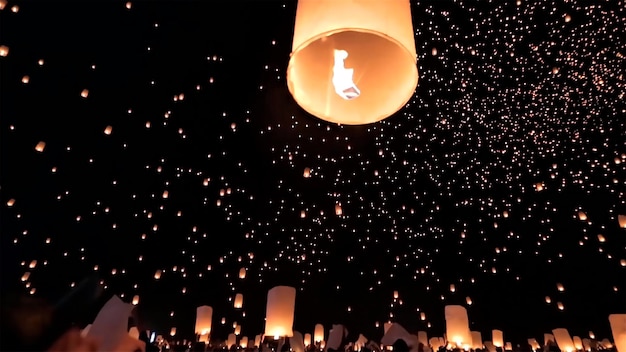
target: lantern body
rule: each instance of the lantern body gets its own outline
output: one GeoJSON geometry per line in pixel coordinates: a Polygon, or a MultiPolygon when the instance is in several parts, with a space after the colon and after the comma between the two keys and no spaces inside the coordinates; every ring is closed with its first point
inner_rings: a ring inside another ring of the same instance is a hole
{"type": "Polygon", "coordinates": [[[212,317],[213,309],[209,306],[206,305],[197,307],[197,311],[195,329],[195,333],[202,336],[210,334],[212,325],[212,317]]]}
{"type": "Polygon", "coordinates": [[[236,335],[233,333],[232,333],[228,335],[227,342],[228,349],[231,349],[232,346],[236,344],[236,335]]]}
{"type": "Polygon", "coordinates": [[[428,346],[429,345],[428,341],[427,332],[425,331],[418,331],[418,341],[424,345],[424,346],[428,346]]]}
{"type": "Polygon", "coordinates": [[[494,346],[499,347],[504,347],[503,331],[495,329],[493,330],[492,331],[492,342],[494,346]]]}
{"type": "Polygon", "coordinates": [[[236,294],[234,302],[234,308],[242,308],[243,304],[243,296],[241,293],[237,293],[239,294],[236,294]]]}
{"type": "Polygon", "coordinates": [[[314,334],[314,342],[317,343],[318,343],[324,340],[324,328],[322,324],[317,324],[315,325],[314,334]]]}
{"type": "Polygon", "coordinates": [[[240,344],[241,348],[247,348],[248,344],[248,337],[242,337],[240,341],[240,344]]]}
{"type": "Polygon", "coordinates": [[[276,286],[268,291],[266,311],[265,334],[267,336],[280,337],[289,337],[293,336],[293,326],[295,302],[296,289],[288,286],[276,286]]]}
{"type": "Polygon", "coordinates": [[[573,343],[576,350],[582,350],[583,348],[582,339],[578,336],[573,336],[573,343]]]}
{"type": "Polygon", "coordinates": [[[447,340],[456,344],[457,346],[462,348],[463,345],[472,343],[472,339],[469,327],[468,315],[466,310],[463,306],[457,305],[447,305],[445,308],[445,312],[446,330],[447,340]]]}
{"type": "Polygon", "coordinates": [[[234,334],[237,336],[241,334],[241,325],[238,325],[235,327],[234,334]]]}
{"type": "Polygon", "coordinates": [[[615,346],[618,352],[626,352],[626,314],[609,314],[609,320],[615,346]]]}
{"type": "Polygon", "coordinates": [[[245,268],[241,268],[239,272],[239,277],[240,279],[244,279],[246,276],[246,270],[245,268]]]}
{"type": "Polygon", "coordinates": [[[305,332],[303,341],[305,346],[306,347],[307,347],[311,345],[311,342],[312,338],[310,333],[306,333],[305,332]]]}
{"type": "Polygon", "coordinates": [[[540,345],[538,343],[535,338],[528,338],[527,341],[528,345],[530,345],[532,349],[536,351],[540,349],[540,345]]]}
{"type": "Polygon", "coordinates": [[[258,334],[260,335],[256,335],[254,341],[254,345],[255,347],[259,347],[261,344],[262,335],[258,334]]]}
{"type": "Polygon", "coordinates": [[[559,328],[557,329],[553,329],[552,332],[558,346],[563,352],[571,352],[575,351],[574,343],[567,329],[563,328],[559,328]]]}
{"type": "Polygon", "coordinates": [[[478,331],[471,331],[472,341],[471,346],[472,344],[472,349],[482,349],[483,346],[481,333],[478,331]]]}
{"type": "Polygon", "coordinates": [[[401,109],[413,95],[418,81],[414,35],[409,0],[388,0],[382,1],[360,0],[298,0],[292,50],[287,72],[288,89],[295,100],[304,110],[325,121],[353,125],[367,124],[382,120],[401,109]]]}

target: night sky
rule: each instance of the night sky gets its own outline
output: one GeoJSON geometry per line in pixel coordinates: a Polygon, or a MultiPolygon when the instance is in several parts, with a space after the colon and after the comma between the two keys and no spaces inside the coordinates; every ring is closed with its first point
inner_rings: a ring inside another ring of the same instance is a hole
{"type": "Polygon", "coordinates": [[[591,329],[600,338],[610,337],[609,313],[626,313],[626,229],[620,227],[617,215],[626,215],[626,34],[625,1],[412,1],[419,81],[415,95],[405,108],[382,122],[360,126],[343,126],[321,121],[302,110],[288,93],[286,79],[297,1],[66,1],[0,1],[0,44],[10,49],[0,60],[1,225],[2,291],[31,294],[54,302],[95,269],[109,290],[129,302],[137,294],[147,325],[165,335],[175,326],[180,337],[192,337],[197,305],[213,306],[213,337],[225,338],[236,321],[249,338],[263,332],[267,290],[278,284],[297,287],[295,330],[312,333],[315,323],[344,323],[352,334],[380,340],[384,321],[397,321],[413,333],[425,329],[431,338],[445,333],[444,305],[463,304],[468,310],[471,327],[490,341],[491,329],[503,329],[505,340],[517,343],[560,327],[585,338],[591,329]],[[243,310],[232,308],[236,293],[244,294],[243,310]],[[246,279],[238,278],[241,267],[246,269],[246,279]]]}

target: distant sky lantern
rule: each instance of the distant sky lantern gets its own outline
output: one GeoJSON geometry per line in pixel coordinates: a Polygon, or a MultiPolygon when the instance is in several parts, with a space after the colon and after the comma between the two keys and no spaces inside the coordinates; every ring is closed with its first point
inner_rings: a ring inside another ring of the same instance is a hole
{"type": "Polygon", "coordinates": [[[162,198],[165,199],[167,199],[169,196],[169,192],[166,190],[165,189],[162,195],[162,198]]]}
{"type": "Polygon", "coordinates": [[[620,227],[626,229],[626,215],[618,215],[618,222],[620,227]]]}
{"type": "Polygon", "coordinates": [[[172,336],[172,337],[176,335],[176,327],[172,327],[170,331],[170,336],[172,336]]]}
{"type": "Polygon", "coordinates": [[[89,90],[87,89],[83,89],[81,93],[81,97],[86,98],[87,98],[89,94],[89,90]]]}
{"type": "Polygon", "coordinates": [[[112,126],[110,125],[106,127],[104,131],[105,135],[111,135],[112,131],[112,126]]]}
{"type": "Polygon", "coordinates": [[[465,344],[471,344],[472,339],[469,327],[469,321],[467,311],[463,306],[457,305],[445,305],[446,334],[448,341],[455,343],[457,346],[461,346],[465,344]]]}
{"type": "Polygon", "coordinates": [[[426,319],[426,314],[424,312],[420,312],[420,320],[425,321],[426,319]]]}
{"type": "Polygon", "coordinates": [[[564,306],[562,302],[557,302],[557,308],[560,310],[564,310],[564,306]]]}
{"type": "Polygon", "coordinates": [[[0,10],[2,10],[6,7],[7,3],[7,1],[5,0],[0,0],[0,10]]]}
{"type": "Polygon", "coordinates": [[[492,342],[494,346],[499,347],[504,347],[504,342],[503,333],[502,331],[497,329],[493,329],[492,332],[492,342]]]}
{"type": "Polygon", "coordinates": [[[382,1],[360,0],[298,0],[292,49],[287,72],[287,82],[289,91],[299,105],[310,114],[329,122],[352,125],[368,124],[385,119],[405,106],[414,94],[418,79],[415,42],[409,0],[390,0],[382,1]]]}
{"type": "Polygon", "coordinates": [[[342,209],[341,204],[337,203],[335,206],[335,213],[337,216],[341,216],[343,213],[342,209]]]}
{"type": "Polygon", "coordinates": [[[226,318],[224,317],[222,317],[221,322],[222,325],[226,324],[226,318]]]}
{"type": "Polygon", "coordinates": [[[578,215],[579,220],[584,221],[588,220],[587,219],[587,216],[585,212],[581,211],[580,212],[579,210],[578,215]]]}
{"type": "Polygon", "coordinates": [[[242,267],[239,272],[239,277],[240,279],[244,279],[246,276],[246,269],[242,267]]]}
{"type": "Polygon", "coordinates": [[[24,282],[28,280],[30,276],[30,272],[26,272],[22,275],[21,280],[23,282],[24,282]]]}
{"type": "Polygon", "coordinates": [[[212,306],[204,305],[197,307],[196,314],[195,333],[202,336],[210,334],[212,325],[212,315],[213,311],[212,306]]]}
{"type": "Polygon", "coordinates": [[[265,335],[271,337],[289,337],[293,336],[293,326],[296,290],[297,289],[287,286],[276,286],[268,291],[267,299],[265,329],[265,335]]]}
{"type": "Polygon", "coordinates": [[[133,299],[132,300],[132,304],[134,305],[138,305],[139,301],[139,295],[134,295],[133,299]]]}
{"type": "Polygon", "coordinates": [[[583,350],[583,346],[582,339],[578,336],[573,336],[573,338],[572,338],[574,346],[576,350],[583,350]]]}
{"type": "Polygon", "coordinates": [[[618,352],[622,352],[626,351],[626,314],[611,314],[608,318],[611,328],[614,343],[616,348],[618,352]]]}
{"type": "Polygon", "coordinates": [[[0,57],[6,57],[8,55],[9,51],[9,47],[4,45],[0,45],[0,57]]]}
{"type": "Polygon", "coordinates": [[[237,325],[235,328],[234,333],[237,337],[238,336],[241,334],[241,325],[237,325]]]}
{"type": "Polygon", "coordinates": [[[29,265],[30,270],[31,269],[34,269],[37,265],[37,260],[32,260],[29,265]]]}
{"type": "Polygon", "coordinates": [[[466,304],[468,305],[472,305],[472,303],[473,303],[471,298],[468,296],[466,298],[466,304]]]}
{"type": "Polygon", "coordinates": [[[544,188],[543,183],[539,182],[540,183],[536,183],[535,186],[536,190],[538,191],[542,191],[544,188]]]}
{"type": "Polygon", "coordinates": [[[241,293],[237,293],[239,294],[236,294],[234,302],[234,308],[235,308],[239,309],[243,307],[243,296],[241,293]]]}
{"type": "Polygon", "coordinates": [[[549,304],[551,303],[551,298],[549,296],[545,296],[545,302],[549,304]]]}
{"type": "Polygon", "coordinates": [[[473,349],[482,349],[483,347],[482,337],[480,332],[478,331],[471,331],[472,340],[471,347],[473,349]]]}
{"type": "Polygon", "coordinates": [[[599,242],[604,243],[606,241],[605,237],[601,234],[598,234],[597,237],[599,242]]]}
{"type": "Polygon", "coordinates": [[[454,284],[450,284],[450,292],[454,293],[456,289],[455,290],[455,286],[454,284]]]}
{"type": "Polygon", "coordinates": [[[311,169],[309,167],[305,167],[303,174],[304,179],[305,178],[309,178],[310,177],[311,169]]]}
{"type": "Polygon", "coordinates": [[[36,145],[35,150],[38,152],[43,152],[45,148],[46,144],[45,142],[41,141],[36,145]]]}
{"type": "Polygon", "coordinates": [[[162,270],[157,270],[154,275],[154,279],[158,280],[159,279],[160,279],[162,274],[162,270]]]}
{"type": "Polygon", "coordinates": [[[563,292],[564,291],[564,287],[561,283],[557,283],[557,289],[559,292],[563,292]]]}
{"type": "Polygon", "coordinates": [[[314,330],[314,342],[317,343],[322,342],[320,341],[324,340],[324,328],[322,324],[316,324],[314,330]]]}
{"type": "Polygon", "coordinates": [[[236,345],[236,335],[233,333],[232,333],[228,335],[226,344],[227,344],[228,349],[230,350],[232,346],[236,345]]]}
{"type": "Polygon", "coordinates": [[[30,77],[28,75],[24,75],[26,76],[23,76],[21,81],[22,81],[23,84],[28,84],[30,80],[30,77]]]}
{"type": "Polygon", "coordinates": [[[12,207],[15,203],[15,199],[13,198],[12,198],[8,200],[6,204],[7,204],[8,207],[12,207]]]}

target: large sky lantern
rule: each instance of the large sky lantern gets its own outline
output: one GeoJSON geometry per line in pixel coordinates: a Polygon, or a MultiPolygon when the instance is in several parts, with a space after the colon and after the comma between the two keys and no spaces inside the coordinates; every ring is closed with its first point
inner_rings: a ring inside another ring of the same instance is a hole
{"type": "Polygon", "coordinates": [[[310,333],[306,333],[305,332],[303,341],[305,346],[306,347],[307,347],[311,345],[312,337],[310,333]]]}
{"type": "Polygon", "coordinates": [[[472,341],[472,338],[469,327],[469,321],[466,309],[460,305],[446,305],[445,308],[446,334],[448,342],[456,344],[456,346],[461,347],[465,345],[471,345],[472,341]]]}
{"type": "Polygon", "coordinates": [[[236,345],[236,336],[234,333],[230,333],[227,338],[227,342],[226,343],[228,347],[229,351],[230,350],[232,346],[236,345]]]}
{"type": "Polygon", "coordinates": [[[248,347],[248,337],[245,337],[245,336],[241,338],[240,343],[240,347],[245,349],[246,348],[248,347]]]}
{"type": "Polygon", "coordinates": [[[237,293],[234,300],[234,308],[239,309],[243,307],[243,294],[239,293],[237,293]]]}
{"type": "Polygon", "coordinates": [[[293,336],[293,326],[296,290],[294,287],[286,286],[276,286],[268,291],[267,299],[265,329],[265,335],[277,339],[280,337],[289,337],[293,336]]]}
{"type": "Polygon", "coordinates": [[[626,314],[612,314],[608,317],[613,337],[614,344],[618,352],[626,352],[626,314]]]}
{"type": "Polygon", "coordinates": [[[287,82],[289,91],[299,105],[309,113],[325,121],[349,125],[363,125],[383,120],[404,107],[414,94],[418,79],[416,50],[409,0],[388,0],[382,1],[360,0],[298,0],[291,54],[287,71],[287,82]]]}
{"type": "Polygon", "coordinates": [[[211,331],[212,323],[212,315],[213,311],[212,307],[207,305],[197,307],[196,313],[195,334],[200,335],[200,342],[208,342],[208,337],[211,331]]]}
{"type": "Polygon", "coordinates": [[[324,340],[324,326],[321,324],[316,324],[314,330],[314,342],[317,343],[318,343],[324,340]]]}
{"type": "Polygon", "coordinates": [[[492,332],[492,342],[494,346],[499,347],[504,347],[504,342],[503,333],[502,331],[497,329],[493,329],[492,332]]]}
{"type": "Polygon", "coordinates": [[[558,328],[552,330],[553,335],[560,350],[564,352],[572,352],[576,350],[572,339],[567,329],[563,328],[558,328]]]}
{"type": "Polygon", "coordinates": [[[472,349],[482,349],[483,345],[481,333],[480,331],[471,331],[472,342],[471,343],[472,349]]]}

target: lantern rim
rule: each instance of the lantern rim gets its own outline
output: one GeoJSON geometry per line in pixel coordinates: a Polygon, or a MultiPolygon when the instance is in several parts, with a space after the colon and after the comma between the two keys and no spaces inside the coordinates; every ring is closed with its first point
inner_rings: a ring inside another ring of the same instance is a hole
{"type": "Polygon", "coordinates": [[[355,27],[343,27],[317,34],[308,39],[293,49],[289,56],[289,60],[287,70],[287,84],[289,92],[301,108],[311,115],[328,122],[346,125],[365,125],[381,121],[391,116],[401,110],[411,99],[414,95],[419,81],[419,74],[417,66],[418,59],[416,53],[409,49],[400,41],[395,38],[378,31],[365,28],[355,27]],[[405,86],[410,88],[411,93],[398,100],[399,102],[393,109],[389,109],[390,112],[381,113],[374,117],[368,121],[362,122],[347,121],[340,118],[333,118],[330,114],[315,110],[310,104],[304,104],[296,97],[295,84],[290,77],[295,64],[297,54],[302,52],[315,42],[321,41],[333,35],[347,32],[352,32],[376,36],[380,39],[389,43],[402,53],[401,56],[407,59],[409,58],[412,64],[410,68],[407,67],[407,72],[411,72],[403,78],[411,83],[405,86]]]}

